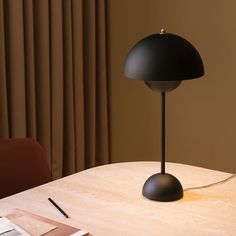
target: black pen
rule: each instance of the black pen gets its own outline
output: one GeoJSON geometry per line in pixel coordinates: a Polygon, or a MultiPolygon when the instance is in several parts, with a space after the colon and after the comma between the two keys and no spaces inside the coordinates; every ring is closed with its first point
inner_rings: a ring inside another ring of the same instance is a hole
{"type": "Polygon", "coordinates": [[[61,212],[66,218],[70,218],[69,217],[57,204],[50,198],[47,199],[61,212]]]}

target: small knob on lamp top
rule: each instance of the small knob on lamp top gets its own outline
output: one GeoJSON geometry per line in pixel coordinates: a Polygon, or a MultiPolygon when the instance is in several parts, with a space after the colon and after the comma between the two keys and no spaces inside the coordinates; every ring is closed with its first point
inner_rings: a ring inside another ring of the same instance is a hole
{"type": "Polygon", "coordinates": [[[166,33],[165,29],[161,29],[160,34],[165,34],[166,33]]]}

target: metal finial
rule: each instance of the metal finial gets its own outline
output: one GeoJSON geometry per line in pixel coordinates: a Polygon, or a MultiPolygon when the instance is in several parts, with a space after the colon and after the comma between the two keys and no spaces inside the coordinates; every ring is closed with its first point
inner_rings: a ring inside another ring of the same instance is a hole
{"type": "Polygon", "coordinates": [[[165,29],[161,29],[160,35],[161,34],[165,34],[166,33],[165,29]]]}

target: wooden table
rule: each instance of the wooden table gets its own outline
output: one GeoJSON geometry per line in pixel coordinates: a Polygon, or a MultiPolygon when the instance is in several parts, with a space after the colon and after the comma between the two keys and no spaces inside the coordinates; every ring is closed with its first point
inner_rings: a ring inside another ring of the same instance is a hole
{"type": "MultiPolygon", "coordinates": [[[[0,200],[0,215],[4,214],[13,208],[19,208],[89,231],[95,236],[139,236],[143,235],[182,236],[188,235],[195,236],[236,236],[236,177],[225,183],[209,188],[185,192],[183,199],[173,202],[157,202],[151,201],[142,197],[141,192],[144,181],[151,175],[159,171],[160,167],[160,162],[128,162],[101,166],[86,170],[70,176],[0,200]],[[48,202],[47,197],[53,198],[68,214],[70,218],[66,219],[48,202]]],[[[178,177],[184,188],[208,184],[226,178],[231,174],[187,165],[171,163],[166,163],[166,171],[178,177]]]]}

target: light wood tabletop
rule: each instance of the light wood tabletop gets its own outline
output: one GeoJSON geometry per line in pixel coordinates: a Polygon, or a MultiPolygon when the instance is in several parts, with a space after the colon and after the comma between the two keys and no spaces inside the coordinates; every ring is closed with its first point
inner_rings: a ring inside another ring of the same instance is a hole
{"type": "MultiPolygon", "coordinates": [[[[156,235],[173,236],[183,236],[187,235],[196,236],[236,236],[236,178],[233,178],[226,182],[209,188],[188,191],[184,193],[184,198],[178,201],[170,202],[159,202],[151,201],[143,197],[141,193],[143,184],[148,177],[153,174],[159,172],[160,166],[160,162],[127,162],[101,166],[83,171],[78,173],[52,182],[0,200],[0,215],[4,215],[13,208],[19,208],[76,227],[89,231],[94,236],[137,236],[145,235],[152,236],[156,235]],[[48,200],[49,196],[71,217],[66,220],[48,200]]],[[[191,187],[209,184],[227,178],[231,174],[182,164],[166,163],[166,172],[170,173],[178,178],[182,184],[184,189],[191,187]]]]}

